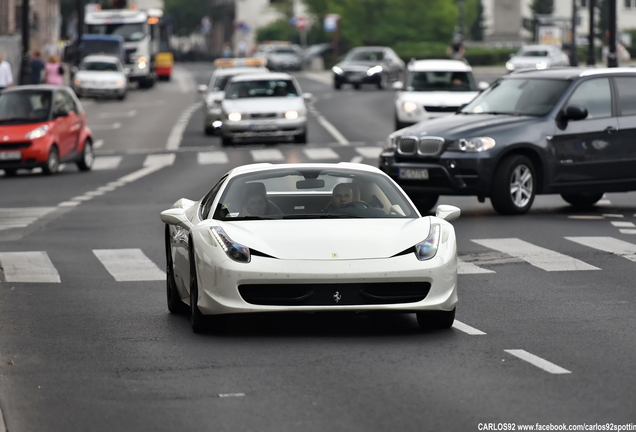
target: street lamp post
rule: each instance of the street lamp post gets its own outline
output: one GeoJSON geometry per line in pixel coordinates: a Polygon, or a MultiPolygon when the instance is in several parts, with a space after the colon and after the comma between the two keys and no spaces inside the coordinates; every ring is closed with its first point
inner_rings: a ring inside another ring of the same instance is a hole
{"type": "Polygon", "coordinates": [[[616,50],[617,46],[616,41],[616,0],[609,0],[609,36],[608,40],[609,48],[607,63],[607,67],[618,67],[618,62],[616,50]]]}
{"type": "Polygon", "coordinates": [[[589,66],[595,65],[595,56],[594,37],[595,27],[594,23],[595,9],[595,0],[589,0],[589,30],[588,41],[587,64],[589,66]]]}
{"type": "Polygon", "coordinates": [[[79,65],[80,59],[80,47],[81,39],[83,34],[84,20],[84,0],[76,0],[77,20],[77,39],[75,45],[75,65],[79,65]]]}
{"type": "Polygon", "coordinates": [[[571,66],[578,66],[578,62],[576,34],[576,30],[578,19],[578,9],[577,0],[572,0],[572,10],[571,33],[571,56],[570,60],[571,66]]]}
{"type": "Polygon", "coordinates": [[[20,77],[19,81],[21,85],[30,84],[30,75],[31,71],[30,58],[30,41],[29,43],[30,36],[29,21],[30,7],[29,0],[22,0],[22,14],[21,27],[22,47],[21,58],[20,77]]]}

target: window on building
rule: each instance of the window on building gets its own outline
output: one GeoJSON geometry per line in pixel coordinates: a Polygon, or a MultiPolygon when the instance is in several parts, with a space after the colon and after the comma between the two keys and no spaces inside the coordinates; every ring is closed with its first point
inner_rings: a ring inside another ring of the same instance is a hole
{"type": "Polygon", "coordinates": [[[587,0],[580,0],[580,7],[582,8],[586,8],[588,7],[588,3],[587,0]]]}
{"type": "Polygon", "coordinates": [[[624,0],[624,5],[626,9],[631,9],[633,6],[633,0],[624,0]]]}

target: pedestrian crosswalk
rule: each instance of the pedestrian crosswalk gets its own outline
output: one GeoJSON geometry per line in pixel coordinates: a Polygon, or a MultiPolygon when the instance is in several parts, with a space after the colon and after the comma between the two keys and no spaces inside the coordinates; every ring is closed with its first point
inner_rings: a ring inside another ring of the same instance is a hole
{"type": "MultiPolygon", "coordinates": [[[[540,272],[566,272],[599,271],[604,269],[583,260],[596,259],[595,264],[607,262],[607,256],[617,256],[627,266],[636,261],[636,244],[612,237],[598,236],[586,236],[584,237],[564,237],[558,240],[561,248],[568,249],[574,243],[595,251],[593,255],[579,252],[584,258],[576,257],[516,238],[482,239],[472,239],[471,242],[496,251],[473,254],[463,254],[459,250],[458,275],[488,275],[496,278],[497,271],[506,265],[528,265],[540,272]]],[[[147,256],[145,251],[139,248],[125,248],[121,249],[92,249],[92,256],[110,275],[115,282],[165,281],[164,262],[155,262],[147,256]]],[[[52,251],[0,252],[0,282],[21,283],[62,283],[66,278],[57,271],[55,264],[56,252],[52,251]]]]}

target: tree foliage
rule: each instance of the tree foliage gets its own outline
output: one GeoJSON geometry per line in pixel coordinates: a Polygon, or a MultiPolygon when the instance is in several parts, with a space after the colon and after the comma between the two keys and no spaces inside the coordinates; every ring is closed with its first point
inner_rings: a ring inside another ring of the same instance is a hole
{"type": "MultiPolygon", "coordinates": [[[[306,4],[315,17],[318,25],[322,26],[322,19],[326,14],[335,13],[340,15],[340,38],[344,46],[377,45],[394,45],[401,42],[441,41],[448,42],[453,34],[457,18],[457,6],[454,2],[446,0],[305,0],[306,4]]],[[[471,3],[477,0],[466,0],[471,3]]]]}
{"type": "Polygon", "coordinates": [[[212,2],[208,0],[164,0],[164,11],[172,16],[175,24],[175,33],[182,35],[188,35],[194,32],[200,31],[201,19],[205,16],[209,16],[213,21],[222,20],[222,8],[218,6],[212,6],[212,2]]]}

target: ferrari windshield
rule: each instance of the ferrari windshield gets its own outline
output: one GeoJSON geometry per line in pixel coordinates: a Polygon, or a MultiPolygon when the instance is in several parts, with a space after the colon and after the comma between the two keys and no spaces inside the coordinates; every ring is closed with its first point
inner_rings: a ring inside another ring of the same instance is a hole
{"type": "Polygon", "coordinates": [[[414,71],[409,74],[406,87],[407,92],[408,91],[477,91],[472,74],[469,72],[435,71],[414,71]]]}
{"type": "Polygon", "coordinates": [[[525,116],[542,116],[548,114],[559,100],[566,89],[570,85],[570,81],[565,80],[530,78],[523,79],[519,78],[512,78],[502,80],[492,85],[462,109],[459,113],[468,114],[503,114],[525,116]]]}
{"type": "Polygon", "coordinates": [[[235,177],[228,183],[216,207],[213,218],[223,220],[290,219],[350,218],[415,218],[419,217],[402,192],[386,177],[379,174],[341,168],[320,169],[315,167],[301,170],[289,169],[267,170],[235,177]]]}
{"type": "Polygon", "coordinates": [[[292,80],[278,79],[269,79],[267,80],[239,81],[230,83],[229,87],[226,91],[226,99],[232,99],[254,98],[269,97],[298,97],[299,93],[292,80]]]}
{"type": "Polygon", "coordinates": [[[6,125],[11,124],[34,123],[48,120],[50,112],[51,102],[51,91],[45,90],[25,90],[21,91],[8,91],[0,94],[0,124],[6,125]]]}

